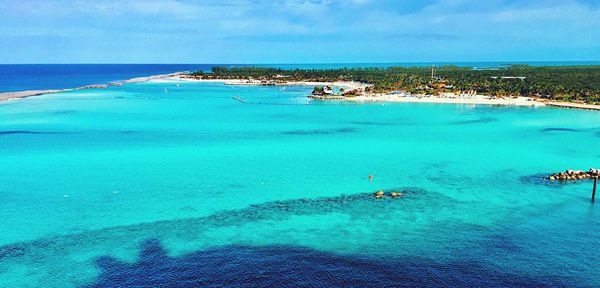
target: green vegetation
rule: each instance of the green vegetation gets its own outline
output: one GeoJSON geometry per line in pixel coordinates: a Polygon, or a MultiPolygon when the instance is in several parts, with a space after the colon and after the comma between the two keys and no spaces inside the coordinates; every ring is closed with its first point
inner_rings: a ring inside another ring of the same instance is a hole
{"type": "Polygon", "coordinates": [[[323,95],[325,94],[325,90],[323,86],[315,86],[312,93],[314,95],[323,95]]]}
{"type": "Polygon", "coordinates": [[[600,66],[574,66],[536,67],[524,65],[513,65],[505,68],[482,70],[465,67],[448,66],[436,67],[435,77],[431,78],[431,67],[354,68],[350,69],[332,69],[320,70],[305,69],[289,70],[261,67],[213,67],[211,73],[198,72],[192,73],[193,76],[207,78],[231,79],[235,78],[280,81],[357,81],[373,84],[369,92],[406,91],[415,94],[436,94],[445,92],[466,93],[475,91],[480,94],[499,96],[531,96],[555,100],[584,102],[589,103],[600,103],[600,66]]]}

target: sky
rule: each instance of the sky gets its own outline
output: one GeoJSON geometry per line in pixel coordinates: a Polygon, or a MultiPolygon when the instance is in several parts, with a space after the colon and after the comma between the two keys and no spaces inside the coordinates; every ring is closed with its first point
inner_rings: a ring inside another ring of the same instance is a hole
{"type": "Polygon", "coordinates": [[[224,0],[220,1],[164,0],[93,0],[0,0],[0,63],[351,63],[406,62],[545,61],[600,61],[600,0],[520,0],[395,0],[224,0]]]}

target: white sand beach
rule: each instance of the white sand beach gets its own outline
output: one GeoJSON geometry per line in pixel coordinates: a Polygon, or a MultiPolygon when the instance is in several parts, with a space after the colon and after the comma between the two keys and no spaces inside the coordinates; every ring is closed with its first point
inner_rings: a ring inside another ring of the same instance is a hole
{"type": "Polygon", "coordinates": [[[409,95],[383,94],[367,94],[354,97],[346,97],[346,101],[365,102],[390,102],[413,103],[466,104],[489,105],[523,106],[531,106],[536,107],[545,106],[545,103],[542,102],[530,97],[493,97],[481,95],[463,96],[457,96],[453,97],[445,96],[421,95],[409,95]]]}
{"type": "MultiPolygon", "coordinates": [[[[278,82],[268,82],[268,85],[283,86],[331,86],[340,87],[346,89],[363,89],[371,85],[363,83],[350,81],[323,82],[307,81],[280,81],[278,82]]],[[[265,82],[255,79],[250,80],[246,79],[202,79],[186,77],[186,75],[177,75],[172,77],[168,77],[171,79],[184,81],[197,82],[213,83],[215,82],[219,83],[223,83],[227,85],[241,85],[258,86],[265,85],[265,82]]]]}

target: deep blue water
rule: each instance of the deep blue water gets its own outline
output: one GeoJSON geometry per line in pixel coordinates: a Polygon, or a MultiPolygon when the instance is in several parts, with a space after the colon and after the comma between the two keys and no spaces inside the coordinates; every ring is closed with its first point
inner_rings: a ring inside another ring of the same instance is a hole
{"type": "Polygon", "coordinates": [[[325,69],[344,68],[377,67],[392,67],[396,66],[407,67],[412,67],[416,66],[420,67],[433,65],[437,66],[454,65],[459,67],[492,68],[505,67],[512,64],[524,64],[532,66],[570,66],[593,65],[600,65],[600,61],[500,61],[481,61],[479,62],[407,62],[385,63],[338,63],[316,64],[262,64],[256,66],[269,66],[278,67],[284,69],[325,69]]]}
{"type": "Polygon", "coordinates": [[[176,72],[181,71],[192,71],[209,69],[213,66],[209,64],[98,64],[8,64],[6,65],[0,65],[0,92],[7,92],[29,90],[61,89],[78,87],[87,85],[107,83],[114,81],[126,80],[131,78],[176,72]]]}
{"type": "MultiPolygon", "coordinates": [[[[507,66],[510,62],[401,62],[397,63],[339,63],[317,64],[188,64],[4,64],[0,65],[0,92],[9,92],[29,90],[63,89],[130,79],[131,78],[184,71],[195,71],[199,70],[208,71],[213,66],[231,65],[238,66],[266,66],[287,69],[303,68],[308,69],[331,69],[331,68],[411,66],[452,65],[485,68],[507,66]]],[[[600,61],[593,61],[579,62],[516,62],[512,64],[525,64],[541,66],[570,65],[600,65],[600,61]]]]}
{"type": "Polygon", "coordinates": [[[525,277],[514,274],[493,271],[474,262],[461,262],[441,263],[418,257],[410,257],[397,261],[353,255],[341,255],[302,247],[288,246],[229,246],[195,252],[172,258],[158,240],[148,240],[142,246],[138,261],[134,263],[126,263],[109,256],[98,258],[97,262],[101,275],[91,284],[83,287],[88,288],[125,288],[132,287],[143,288],[166,287],[568,287],[568,283],[557,277],[525,277]]]}

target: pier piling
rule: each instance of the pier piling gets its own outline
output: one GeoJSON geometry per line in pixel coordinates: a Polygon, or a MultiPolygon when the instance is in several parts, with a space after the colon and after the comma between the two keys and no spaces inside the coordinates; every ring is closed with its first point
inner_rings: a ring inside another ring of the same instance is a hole
{"type": "Polygon", "coordinates": [[[593,202],[595,201],[595,197],[597,184],[598,176],[595,176],[594,179],[592,194],[592,196],[591,201],[593,202]]]}

